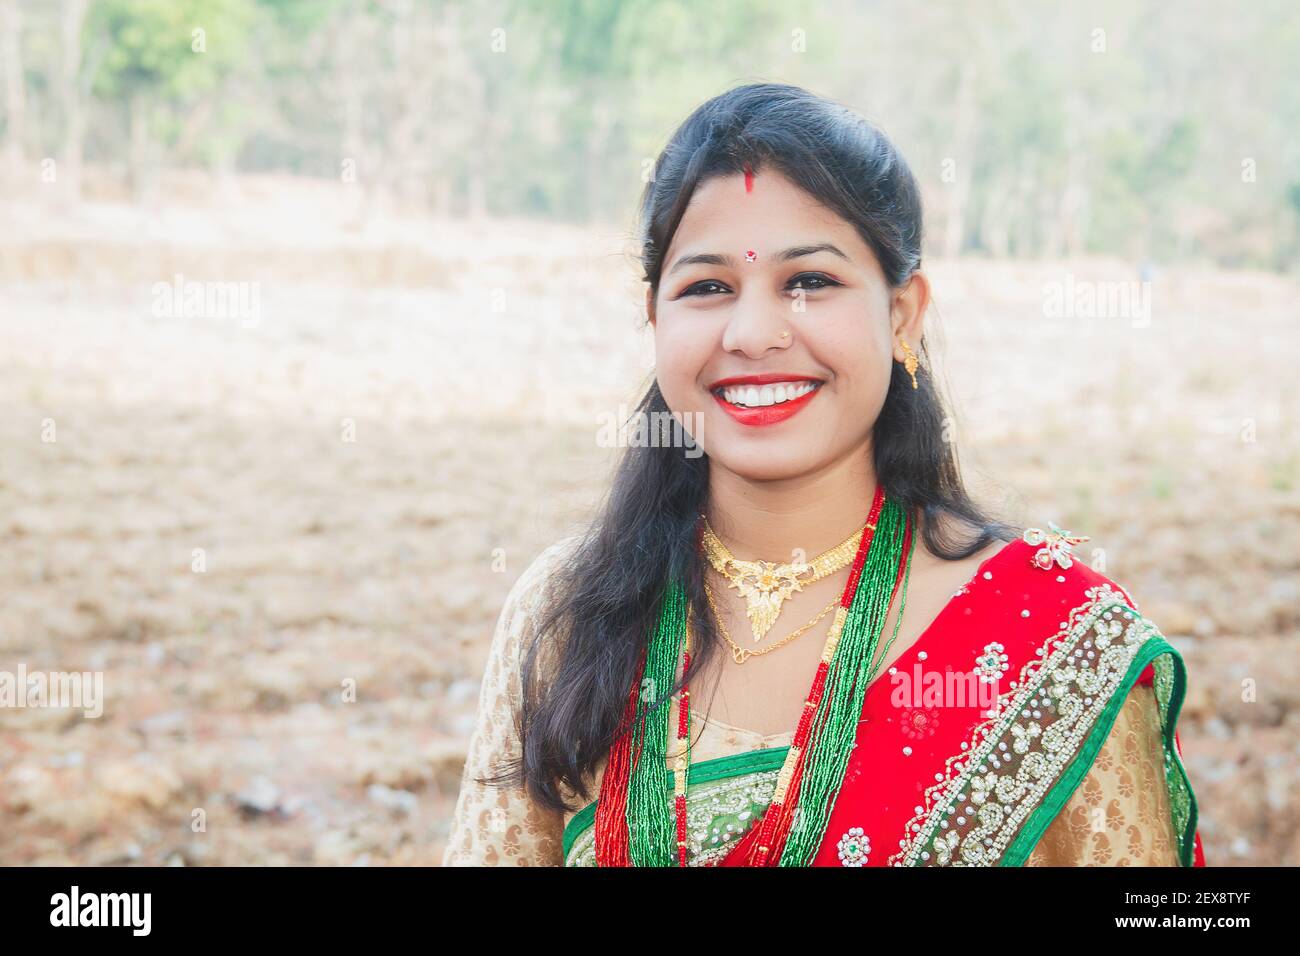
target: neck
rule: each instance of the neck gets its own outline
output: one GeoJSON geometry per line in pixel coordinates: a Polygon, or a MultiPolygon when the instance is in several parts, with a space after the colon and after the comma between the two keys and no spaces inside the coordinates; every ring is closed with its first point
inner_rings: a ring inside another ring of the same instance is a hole
{"type": "Polygon", "coordinates": [[[709,503],[707,514],[711,527],[737,559],[784,563],[792,561],[798,549],[807,561],[864,527],[876,488],[877,480],[868,447],[860,447],[824,470],[794,478],[768,481],[752,481],[711,463],[709,477],[709,503]]]}

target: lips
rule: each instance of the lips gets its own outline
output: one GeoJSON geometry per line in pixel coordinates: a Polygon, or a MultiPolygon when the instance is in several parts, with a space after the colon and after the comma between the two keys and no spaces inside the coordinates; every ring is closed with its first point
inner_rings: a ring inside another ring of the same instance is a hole
{"type": "Polygon", "coordinates": [[[819,379],[794,373],[773,372],[725,378],[714,382],[710,387],[710,391],[723,410],[739,423],[752,426],[770,425],[787,420],[807,405],[824,384],[819,379]]]}

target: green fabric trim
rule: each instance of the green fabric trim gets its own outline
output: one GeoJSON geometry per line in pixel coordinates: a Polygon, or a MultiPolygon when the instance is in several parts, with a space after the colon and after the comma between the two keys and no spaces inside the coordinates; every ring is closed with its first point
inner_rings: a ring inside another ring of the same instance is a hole
{"type": "MultiPolygon", "coordinates": [[[[789,745],[740,753],[691,764],[688,773],[688,784],[701,783],[766,770],[779,769],[785,761],[789,745]]],[[[574,840],[593,824],[599,800],[590,803],[572,817],[564,829],[562,845],[562,856],[567,859],[574,840]]],[[[663,773],[667,779],[666,786],[671,786],[671,773],[666,766],[663,773]]]]}
{"type": "Polygon", "coordinates": [[[1077,755],[1021,829],[999,861],[999,866],[1021,866],[1090,770],[1132,688],[1148,664],[1156,664],[1157,675],[1154,683],[1160,708],[1167,766],[1166,775],[1176,827],[1183,822],[1179,852],[1181,866],[1192,866],[1197,815],[1195,799],[1177,751],[1173,735],[1185,692],[1186,680],[1185,667],[1180,654],[1164,638],[1156,636],[1143,643],[1133,659],[1118,689],[1112,696],[1077,755]],[[1166,654],[1168,659],[1156,661],[1166,654]],[[1186,813],[1185,822],[1179,820],[1186,813]]]}
{"type": "Polygon", "coordinates": [[[1198,821],[1198,809],[1194,793],[1178,752],[1174,732],[1185,694],[1186,684],[1186,672],[1181,658],[1176,652],[1168,657],[1160,657],[1155,660],[1155,689],[1161,705],[1164,724],[1166,753],[1169,758],[1166,774],[1176,823],[1182,821],[1181,857],[1183,866],[1192,866],[1194,862],[1196,829],[1198,821]]]}

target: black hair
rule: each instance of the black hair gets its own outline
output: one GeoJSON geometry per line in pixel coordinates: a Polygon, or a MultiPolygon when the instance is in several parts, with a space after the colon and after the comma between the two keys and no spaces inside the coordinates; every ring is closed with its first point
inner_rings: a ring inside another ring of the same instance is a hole
{"type": "MultiPolygon", "coordinates": [[[[587,776],[609,752],[670,580],[683,580],[694,619],[695,648],[686,681],[706,665],[721,644],[704,593],[704,570],[696,545],[697,517],[707,510],[708,455],[687,456],[680,447],[631,447],[626,450],[598,515],[548,584],[549,600],[522,660],[522,700],[515,718],[522,751],[507,771],[480,782],[525,787],[543,807],[569,810],[559,786],[583,795],[587,776]],[[538,656],[544,647],[549,662],[542,675],[538,656]]],[[[679,126],[658,158],[641,200],[640,254],[645,280],[657,297],[664,256],[695,190],[708,179],[771,167],[853,225],[875,255],[891,288],[901,288],[920,266],[924,216],[918,185],[903,157],[881,130],[847,107],[790,84],[759,83],[737,87],[702,104],[679,126]]],[[[986,515],[964,488],[953,443],[944,436],[945,407],[930,375],[920,375],[916,390],[900,363],[894,362],[885,402],[871,431],[876,479],[921,527],[924,544],[933,554],[951,561],[969,557],[994,541],[1013,538],[1015,529],[986,515]],[[941,519],[956,519],[964,533],[942,525],[941,519]]],[[[669,411],[656,382],[651,383],[635,412],[647,421],[664,421],[669,411]]],[[[926,369],[932,368],[923,336],[918,349],[926,369]]],[[[658,699],[666,702],[680,684],[658,699]]]]}

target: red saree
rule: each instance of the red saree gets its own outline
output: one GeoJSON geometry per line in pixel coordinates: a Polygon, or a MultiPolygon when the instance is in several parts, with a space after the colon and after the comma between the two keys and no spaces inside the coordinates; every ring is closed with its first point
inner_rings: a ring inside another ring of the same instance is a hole
{"type": "MultiPolygon", "coordinates": [[[[1018,539],[987,560],[912,646],[867,689],[854,746],[812,865],[841,866],[1021,865],[1087,774],[1130,691],[1137,683],[1154,687],[1163,736],[1164,772],[1180,864],[1204,867],[1194,796],[1184,770],[1175,727],[1187,680],[1181,658],[1116,583],[1080,563],[1035,563],[1036,546],[1018,539]]],[[[755,824],[717,865],[743,865],[761,828],[755,824]]]]}

